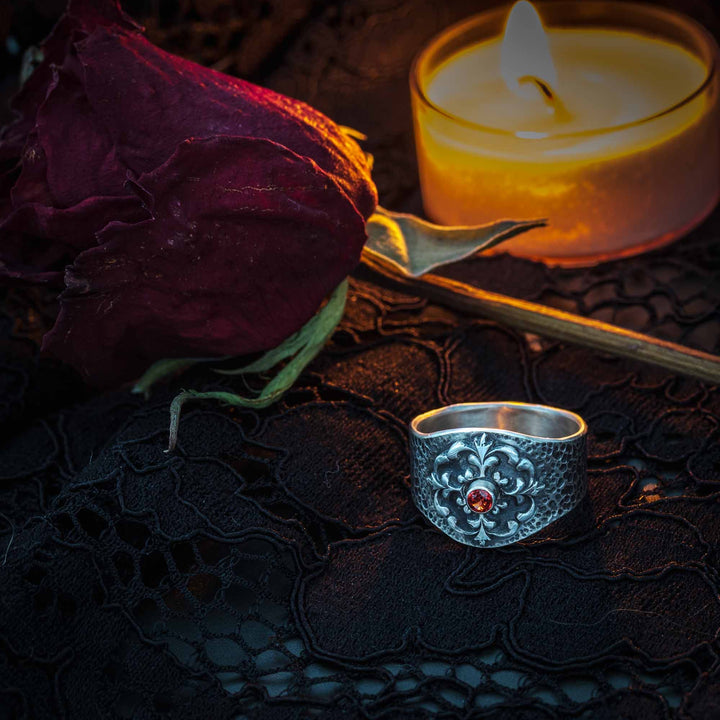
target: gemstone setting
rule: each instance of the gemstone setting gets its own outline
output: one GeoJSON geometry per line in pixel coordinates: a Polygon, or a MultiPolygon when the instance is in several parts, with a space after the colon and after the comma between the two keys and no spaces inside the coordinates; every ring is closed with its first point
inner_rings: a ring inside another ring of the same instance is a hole
{"type": "Polygon", "coordinates": [[[487,513],[493,508],[494,502],[493,494],[487,489],[480,487],[476,487],[468,492],[466,499],[468,507],[474,512],[481,514],[487,513]]]}

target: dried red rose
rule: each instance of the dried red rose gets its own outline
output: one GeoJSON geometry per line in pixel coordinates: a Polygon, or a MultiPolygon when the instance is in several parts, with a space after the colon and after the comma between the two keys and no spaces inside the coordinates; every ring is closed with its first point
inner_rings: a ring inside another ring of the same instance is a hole
{"type": "Polygon", "coordinates": [[[93,384],[106,386],[133,379],[160,358],[238,355],[270,349],[300,328],[317,310],[323,299],[355,267],[365,240],[365,220],[373,211],[377,198],[362,151],[335,124],[307,105],[195,64],[154,47],[112,1],[74,0],[43,48],[45,57],[14,101],[19,118],[2,133],[0,153],[0,279],[63,285],[57,322],[44,339],[43,349],[77,367],[93,384]]]}

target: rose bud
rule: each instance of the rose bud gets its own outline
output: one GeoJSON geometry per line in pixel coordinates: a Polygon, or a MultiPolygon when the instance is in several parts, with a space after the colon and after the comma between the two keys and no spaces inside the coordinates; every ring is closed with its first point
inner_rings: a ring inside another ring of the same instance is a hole
{"type": "Polygon", "coordinates": [[[77,368],[93,385],[108,386],[136,378],[154,362],[164,358],[233,356],[269,350],[301,328],[317,311],[325,298],[355,267],[366,239],[365,223],[378,201],[363,152],[338,126],[317,111],[300,102],[169,54],[152,45],[114,3],[75,0],[43,46],[44,58],[14,100],[18,119],[2,133],[0,148],[0,279],[62,286],[57,322],[44,338],[43,349],[77,368]]]}

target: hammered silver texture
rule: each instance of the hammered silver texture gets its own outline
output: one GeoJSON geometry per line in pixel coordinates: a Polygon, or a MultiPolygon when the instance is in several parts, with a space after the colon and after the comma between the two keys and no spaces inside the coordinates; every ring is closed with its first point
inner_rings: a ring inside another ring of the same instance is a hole
{"type": "Polygon", "coordinates": [[[546,440],[496,431],[480,430],[443,433],[435,436],[418,437],[411,433],[412,496],[417,507],[430,522],[454,540],[472,546],[488,548],[508,545],[534,534],[574,508],[586,493],[586,435],[582,435],[568,440],[546,440]],[[468,503],[467,494],[478,485],[492,497],[492,509],[483,513],[474,511],[468,503]]]}

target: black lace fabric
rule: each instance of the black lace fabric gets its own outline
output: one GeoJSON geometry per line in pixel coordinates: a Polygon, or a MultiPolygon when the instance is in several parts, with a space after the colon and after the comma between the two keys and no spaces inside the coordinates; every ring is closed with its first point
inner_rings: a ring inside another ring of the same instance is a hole
{"type": "MultiPolygon", "coordinates": [[[[345,318],[331,342],[281,402],[262,412],[235,410],[208,403],[187,405],[175,453],[166,455],[169,402],[180,388],[244,390],[240,381],[197,369],[155,390],[148,401],[125,390],[94,395],[68,370],[37,356],[37,342],[54,313],[53,300],[33,291],[4,290],[0,330],[0,718],[367,719],[425,718],[711,720],[720,716],[720,553],[720,393],[717,388],[636,363],[527,335],[353,278],[345,318]],[[574,512],[518,545],[483,551],[456,544],[424,522],[410,500],[407,424],[415,414],[447,403],[501,399],[547,403],[577,411],[589,422],[589,495],[574,512]]],[[[384,205],[418,210],[405,83],[409,58],[436,29],[476,9],[478,4],[389,1],[318,3],[251,3],[200,0],[132,6],[159,44],[310,101],[342,122],[368,133],[384,205]]],[[[720,353],[720,213],[684,240],[648,255],[588,269],[562,270],[504,256],[468,260],[447,269],[448,275],[491,289],[566,309],[720,353]]],[[[718,26],[710,2],[682,5],[713,30],[718,26]]]]}

